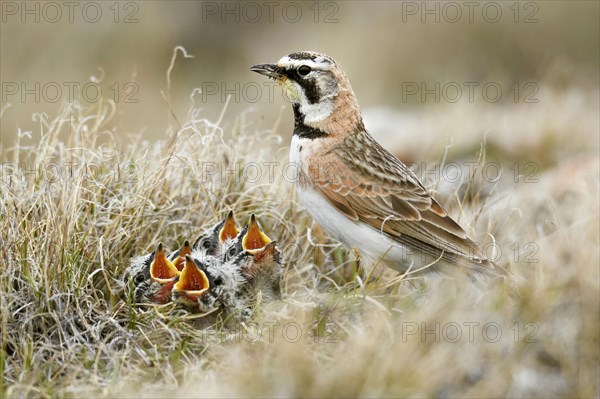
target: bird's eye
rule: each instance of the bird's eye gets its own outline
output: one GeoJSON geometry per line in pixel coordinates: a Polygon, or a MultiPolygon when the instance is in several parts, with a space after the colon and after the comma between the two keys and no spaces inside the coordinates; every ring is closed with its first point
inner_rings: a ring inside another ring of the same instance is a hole
{"type": "Polygon", "coordinates": [[[210,241],[209,239],[205,239],[201,244],[201,246],[205,249],[209,249],[211,245],[210,241]]]}
{"type": "Polygon", "coordinates": [[[230,248],[229,248],[223,257],[223,261],[226,262],[228,261],[236,255],[237,250],[235,246],[235,245],[230,248]]]}
{"type": "Polygon", "coordinates": [[[135,279],[135,283],[137,284],[141,284],[145,279],[145,278],[144,274],[140,273],[136,275],[135,279]]]}
{"type": "Polygon", "coordinates": [[[306,65],[301,65],[297,70],[299,75],[302,76],[306,76],[312,71],[311,67],[310,67],[306,65]]]}
{"type": "Polygon", "coordinates": [[[218,286],[222,284],[223,282],[221,277],[217,277],[213,282],[215,286],[218,286]]]}

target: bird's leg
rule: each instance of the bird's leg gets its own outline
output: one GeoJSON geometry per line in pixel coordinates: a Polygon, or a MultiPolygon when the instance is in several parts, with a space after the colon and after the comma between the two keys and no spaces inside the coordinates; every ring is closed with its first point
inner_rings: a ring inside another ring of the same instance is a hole
{"type": "Polygon", "coordinates": [[[352,247],[352,252],[355,258],[356,270],[357,274],[360,268],[361,256],[360,250],[358,248],[354,247],[353,249],[352,247]]]}

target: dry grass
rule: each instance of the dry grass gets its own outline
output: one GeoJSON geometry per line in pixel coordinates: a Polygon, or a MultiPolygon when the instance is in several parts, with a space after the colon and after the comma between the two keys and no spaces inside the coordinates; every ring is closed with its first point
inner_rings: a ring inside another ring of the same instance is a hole
{"type": "MultiPolygon", "coordinates": [[[[229,123],[213,124],[192,108],[175,135],[154,144],[142,140],[141,136],[120,131],[114,117],[114,104],[108,102],[89,108],[73,104],[64,107],[56,119],[38,115],[39,129],[2,151],[0,307],[1,314],[0,389],[3,397],[91,397],[374,396],[500,397],[533,396],[593,397],[598,395],[599,306],[598,301],[599,228],[597,134],[597,92],[583,93],[592,100],[570,107],[557,100],[545,103],[541,117],[498,106],[481,114],[480,120],[510,112],[510,123],[495,127],[506,140],[493,143],[493,152],[479,150],[481,138],[454,129],[462,153],[448,152],[446,160],[482,157],[528,161],[522,152],[510,150],[521,142],[513,127],[526,126],[527,148],[552,155],[542,161],[536,184],[473,185],[470,195],[453,191],[443,200],[479,238],[495,239],[521,282],[520,298],[511,298],[500,284],[476,290],[467,282],[416,276],[380,280],[363,285],[356,277],[352,257],[329,241],[296,202],[292,186],[284,177],[287,138],[273,133],[292,129],[261,126],[257,112],[230,118],[229,123]],[[269,235],[280,241],[287,257],[283,302],[260,305],[257,318],[233,331],[216,326],[207,330],[194,329],[191,316],[172,305],[137,307],[123,293],[122,275],[130,257],[149,251],[161,240],[171,249],[218,220],[230,206],[244,219],[257,212],[269,235]],[[525,263],[522,248],[517,262],[510,245],[534,244],[536,263],[525,263]],[[261,181],[248,181],[243,172],[252,161],[264,172],[261,181]],[[215,166],[221,171],[234,171],[223,176],[210,174],[215,166]],[[15,165],[30,171],[37,165],[39,171],[23,175],[15,165]],[[276,162],[270,183],[268,162],[276,162]]],[[[439,143],[426,146],[421,155],[433,161],[444,151],[439,143]]]]}

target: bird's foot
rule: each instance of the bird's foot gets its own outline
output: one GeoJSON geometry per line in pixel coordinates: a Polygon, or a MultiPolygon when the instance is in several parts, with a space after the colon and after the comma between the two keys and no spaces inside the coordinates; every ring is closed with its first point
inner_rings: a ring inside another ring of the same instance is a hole
{"type": "Polygon", "coordinates": [[[356,267],[357,273],[360,268],[361,258],[361,254],[359,249],[357,248],[352,248],[352,252],[355,258],[356,267]]]}

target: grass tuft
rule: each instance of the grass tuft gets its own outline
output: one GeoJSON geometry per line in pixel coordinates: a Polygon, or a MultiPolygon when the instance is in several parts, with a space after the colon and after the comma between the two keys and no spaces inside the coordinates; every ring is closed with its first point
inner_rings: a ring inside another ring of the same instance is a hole
{"type": "MultiPolygon", "coordinates": [[[[287,153],[277,127],[261,128],[259,114],[242,114],[225,125],[203,120],[198,112],[191,112],[175,134],[155,143],[119,130],[114,103],[102,102],[90,107],[67,103],[56,117],[35,115],[39,128],[31,138],[21,137],[2,152],[3,172],[0,187],[0,309],[1,313],[0,388],[3,397],[140,396],[144,397],[283,396],[555,396],[588,397],[598,395],[598,299],[599,227],[597,146],[589,155],[579,153],[588,137],[569,137],[560,125],[553,130],[549,120],[534,126],[528,115],[514,114],[515,122],[528,121],[533,134],[526,145],[541,152],[562,156],[544,158],[536,184],[499,182],[493,186],[481,181],[448,191],[437,185],[442,201],[467,230],[497,244],[519,281],[520,298],[512,298],[503,284],[474,289],[471,283],[427,276],[389,274],[378,280],[359,280],[353,255],[329,239],[298,205],[292,185],[285,176],[287,153]],[[231,208],[244,223],[255,212],[269,235],[281,243],[286,261],[282,302],[257,304],[252,320],[232,329],[224,321],[200,330],[198,318],[173,305],[136,307],[124,288],[123,274],[130,257],[150,252],[160,240],[172,250],[219,220],[231,208]],[[249,166],[260,169],[262,176],[256,179],[249,166]]],[[[474,142],[472,149],[460,154],[484,162],[489,147],[495,160],[516,159],[508,144],[474,142]]],[[[592,101],[586,118],[570,121],[587,129],[597,112],[592,101]]],[[[441,159],[448,162],[458,156],[450,150],[441,159]]]]}

